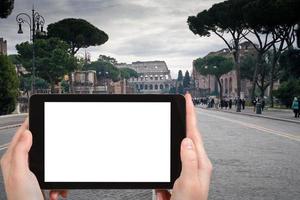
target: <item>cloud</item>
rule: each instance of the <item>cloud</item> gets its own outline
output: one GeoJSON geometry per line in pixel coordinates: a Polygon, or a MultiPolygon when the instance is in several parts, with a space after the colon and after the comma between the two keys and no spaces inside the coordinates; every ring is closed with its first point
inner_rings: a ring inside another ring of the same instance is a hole
{"type": "Polygon", "coordinates": [[[87,20],[105,32],[109,34],[109,41],[103,45],[98,47],[91,47],[86,50],[91,53],[92,59],[97,59],[99,54],[106,54],[114,57],[121,62],[129,62],[148,60],[165,60],[174,76],[179,69],[187,70],[191,70],[193,60],[198,57],[203,56],[210,52],[225,47],[224,42],[215,36],[208,38],[201,38],[193,34],[188,28],[186,21],[188,16],[195,15],[199,12],[210,7],[215,3],[223,0],[131,0],[128,1],[120,0],[23,0],[15,1],[15,8],[11,16],[6,19],[0,19],[0,26],[1,28],[0,37],[4,37],[8,42],[8,47],[9,53],[16,53],[15,45],[29,39],[29,29],[24,28],[24,35],[17,35],[17,24],[15,20],[16,15],[21,12],[25,12],[30,13],[33,2],[40,14],[44,16],[47,24],[55,22],[64,18],[82,18],[87,20]]]}

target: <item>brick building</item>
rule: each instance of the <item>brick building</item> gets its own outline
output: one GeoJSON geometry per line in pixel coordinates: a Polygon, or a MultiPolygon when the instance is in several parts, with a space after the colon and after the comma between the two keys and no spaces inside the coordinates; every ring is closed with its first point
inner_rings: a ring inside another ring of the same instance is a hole
{"type": "Polygon", "coordinates": [[[7,55],[7,41],[2,38],[0,38],[0,54],[7,55]]]}
{"type": "MultiPolygon", "coordinates": [[[[193,65],[192,78],[195,84],[195,88],[194,95],[199,97],[202,96],[206,96],[214,94],[218,94],[220,90],[217,81],[215,77],[211,75],[204,76],[199,73],[195,68],[194,62],[193,65]]],[[[223,87],[223,96],[232,98],[238,96],[237,91],[237,87],[236,70],[233,70],[228,73],[223,75],[220,79],[223,87]]],[[[240,43],[240,55],[241,60],[249,55],[254,56],[256,55],[256,51],[252,44],[248,42],[240,43]]],[[[241,80],[241,97],[248,97],[251,91],[252,83],[248,80],[241,80]]],[[[232,58],[232,54],[228,48],[225,48],[215,52],[211,52],[206,56],[210,56],[217,55],[232,58]]]]}

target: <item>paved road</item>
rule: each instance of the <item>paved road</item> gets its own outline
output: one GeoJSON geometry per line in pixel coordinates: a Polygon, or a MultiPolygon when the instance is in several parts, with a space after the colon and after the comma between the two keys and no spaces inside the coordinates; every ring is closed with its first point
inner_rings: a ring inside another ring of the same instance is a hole
{"type": "MultiPolygon", "coordinates": [[[[230,200],[239,199],[286,199],[293,200],[300,199],[300,153],[300,125],[293,123],[283,122],[260,118],[206,110],[201,109],[197,109],[198,121],[204,140],[207,151],[214,165],[214,170],[210,193],[210,199],[226,199],[230,200]]],[[[75,190],[71,192],[69,199],[103,199],[107,200],[136,199],[151,199],[151,190],[75,190]]],[[[7,143],[15,132],[15,128],[0,130],[0,146],[7,143]]],[[[5,199],[1,174],[0,175],[0,200],[5,199]]],[[[0,148],[0,158],[5,150],[0,148]]]]}
{"type": "Polygon", "coordinates": [[[268,119],[252,117],[220,112],[198,109],[197,111],[199,118],[199,127],[203,134],[205,146],[214,166],[214,170],[210,194],[210,199],[262,199],[266,200],[271,199],[286,199],[293,200],[300,199],[300,153],[300,126],[297,124],[270,120],[268,119]]]}

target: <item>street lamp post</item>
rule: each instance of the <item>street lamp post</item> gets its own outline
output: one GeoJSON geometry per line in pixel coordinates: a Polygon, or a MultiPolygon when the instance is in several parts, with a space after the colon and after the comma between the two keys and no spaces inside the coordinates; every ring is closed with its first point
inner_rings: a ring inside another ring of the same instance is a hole
{"type": "Polygon", "coordinates": [[[31,94],[34,94],[35,90],[35,43],[35,35],[39,33],[44,34],[44,30],[43,29],[45,22],[45,21],[44,17],[39,14],[39,13],[35,11],[35,10],[33,6],[31,16],[26,13],[19,13],[16,18],[16,20],[19,26],[18,34],[23,34],[22,25],[23,24],[25,23],[29,25],[30,31],[30,40],[31,40],[33,45],[32,52],[33,57],[32,58],[32,71],[31,90],[31,94]]]}

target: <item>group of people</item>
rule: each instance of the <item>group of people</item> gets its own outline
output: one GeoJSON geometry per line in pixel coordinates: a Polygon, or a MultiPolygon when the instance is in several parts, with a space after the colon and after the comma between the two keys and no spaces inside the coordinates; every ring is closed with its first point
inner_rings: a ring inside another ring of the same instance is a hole
{"type": "Polygon", "coordinates": [[[257,104],[260,104],[261,111],[264,111],[265,106],[265,102],[264,98],[259,98],[257,97],[253,99],[252,102],[253,107],[253,111],[256,112],[257,104]]]}
{"type": "Polygon", "coordinates": [[[214,108],[219,109],[217,108],[226,109],[232,109],[233,105],[234,106],[236,107],[239,102],[242,108],[244,111],[245,107],[246,100],[244,99],[234,98],[236,99],[229,98],[225,98],[221,100],[218,99],[220,98],[210,98],[206,97],[208,98],[194,98],[193,101],[194,105],[205,105],[209,108],[214,108]]]}
{"type": "Polygon", "coordinates": [[[294,97],[293,103],[292,104],[292,108],[294,112],[295,116],[295,118],[299,118],[300,116],[300,98],[294,97]]]}
{"type": "MultiPolygon", "coordinates": [[[[225,109],[232,109],[233,106],[237,107],[238,103],[240,104],[242,110],[246,109],[245,108],[246,101],[245,99],[235,98],[233,99],[229,98],[225,98],[221,100],[218,99],[220,98],[207,97],[205,98],[193,98],[193,102],[195,106],[200,105],[204,105],[208,107],[206,108],[213,108],[220,109],[218,108],[225,109]]],[[[253,106],[253,112],[256,112],[258,108],[260,111],[264,111],[266,103],[264,98],[255,97],[251,102],[253,106]]],[[[295,118],[300,118],[300,98],[294,97],[291,108],[292,108],[295,116],[295,118]]]]}

